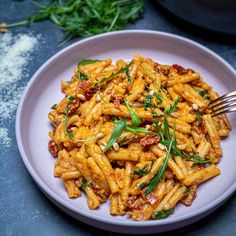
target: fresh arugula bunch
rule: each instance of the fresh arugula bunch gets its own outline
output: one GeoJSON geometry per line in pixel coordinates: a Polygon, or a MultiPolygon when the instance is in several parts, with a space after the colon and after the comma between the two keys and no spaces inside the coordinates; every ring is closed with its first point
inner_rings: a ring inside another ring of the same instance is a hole
{"type": "Polygon", "coordinates": [[[33,15],[22,21],[11,24],[6,25],[7,28],[38,22],[48,19],[51,21],[64,31],[64,39],[69,39],[73,37],[82,36],[89,36],[111,31],[123,29],[127,23],[135,22],[143,12],[143,4],[141,0],[94,0],[52,0],[46,5],[36,2],[33,3],[39,7],[39,8],[33,15]]]}

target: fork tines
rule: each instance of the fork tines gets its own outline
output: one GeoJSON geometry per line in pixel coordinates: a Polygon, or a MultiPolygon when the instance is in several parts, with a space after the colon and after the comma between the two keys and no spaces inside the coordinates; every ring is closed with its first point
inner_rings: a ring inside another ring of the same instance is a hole
{"type": "Polygon", "coordinates": [[[210,103],[208,107],[210,110],[211,108],[211,114],[212,116],[216,116],[222,114],[236,111],[236,91],[232,91],[234,92],[229,93],[218,98],[211,102],[210,103]]]}

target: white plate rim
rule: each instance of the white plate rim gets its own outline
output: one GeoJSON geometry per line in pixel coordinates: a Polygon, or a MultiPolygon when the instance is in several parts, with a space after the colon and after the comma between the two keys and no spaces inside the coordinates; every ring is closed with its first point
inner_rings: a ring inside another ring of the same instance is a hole
{"type": "Polygon", "coordinates": [[[83,39],[76,42],[68,46],[61,50],[51,57],[44,63],[40,67],[34,74],[30,80],[25,88],[18,105],[16,116],[15,127],[16,139],[19,151],[24,164],[33,179],[39,187],[49,198],[54,200],[58,203],[65,207],[72,212],[91,219],[105,223],[121,226],[137,227],[156,226],[162,226],[175,223],[184,221],[195,217],[199,215],[207,214],[208,210],[210,213],[212,209],[215,209],[225,202],[236,190],[236,182],[222,195],[218,198],[207,205],[200,208],[192,212],[186,214],[177,218],[168,218],[156,221],[146,221],[142,222],[138,221],[127,222],[118,220],[114,218],[103,218],[86,211],[87,210],[76,209],[65,200],[62,199],[47,186],[34,169],[30,163],[25,152],[22,141],[20,132],[21,128],[21,116],[22,110],[26,96],[34,82],[37,78],[40,73],[55,59],[68,50],[80,44],[91,41],[108,37],[106,36],[125,34],[150,34],[169,37],[175,39],[185,42],[192,45],[209,54],[214,57],[236,76],[236,72],[232,66],[216,53],[204,46],[190,39],[174,34],[164,32],[160,31],[148,30],[122,30],[120,31],[110,32],[83,39]]]}

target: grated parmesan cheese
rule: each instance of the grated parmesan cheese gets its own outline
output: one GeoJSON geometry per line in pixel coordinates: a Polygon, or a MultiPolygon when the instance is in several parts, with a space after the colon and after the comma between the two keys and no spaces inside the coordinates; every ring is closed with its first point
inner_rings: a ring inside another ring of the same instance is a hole
{"type": "Polygon", "coordinates": [[[6,147],[10,147],[11,142],[11,138],[9,136],[9,122],[14,123],[15,110],[16,110],[18,103],[26,82],[24,82],[23,78],[28,78],[27,65],[31,58],[31,54],[30,54],[38,43],[38,37],[30,35],[24,34],[12,35],[10,32],[5,34],[0,34],[0,145],[6,147]]]}
{"type": "Polygon", "coordinates": [[[10,147],[11,141],[11,140],[8,134],[8,130],[6,128],[0,127],[0,140],[2,145],[6,147],[10,147]]]}

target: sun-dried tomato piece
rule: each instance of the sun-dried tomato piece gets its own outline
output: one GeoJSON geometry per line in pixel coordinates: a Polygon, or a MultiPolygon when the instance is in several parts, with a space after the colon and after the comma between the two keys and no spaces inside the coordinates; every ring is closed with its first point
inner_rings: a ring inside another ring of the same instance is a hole
{"type": "Polygon", "coordinates": [[[51,139],[48,143],[48,148],[53,157],[56,157],[57,156],[59,149],[58,151],[58,147],[57,144],[52,140],[51,139]]]}
{"type": "Polygon", "coordinates": [[[126,203],[125,204],[127,207],[128,208],[132,210],[141,210],[143,209],[144,201],[141,196],[130,196],[126,203]]]}
{"type": "Polygon", "coordinates": [[[186,69],[179,65],[175,64],[174,65],[173,63],[172,68],[177,71],[178,74],[184,74],[188,73],[188,69],[186,69]]]}
{"type": "Polygon", "coordinates": [[[106,94],[111,94],[112,92],[111,88],[110,90],[109,88],[106,92],[106,94]]]}
{"type": "Polygon", "coordinates": [[[84,90],[90,86],[88,85],[90,85],[88,81],[82,81],[79,85],[80,88],[84,90]]]}
{"type": "Polygon", "coordinates": [[[117,109],[121,108],[120,107],[120,100],[114,100],[113,104],[114,102],[114,107],[117,109]]]}
{"type": "Polygon", "coordinates": [[[119,94],[117,95],[111,95],[110,99],[113,103],[116,109],[119,109],[120,107],[121,100],[125,97],[124,96],[119,94]]]}
{"type": "Polygon", "coordinates": [[[153,135],[149,135],[147,136],[146,136],[140,140],[140,142],[141,146],[146,147],[150,146],[154,144],[157,144],[159,142],[160,138],[159,136],[153,135]]]}
{"type": "Polygon", "coordinates": [[[72,102],[73,103],[69,105],[68,108],[68,115],[70,115],[76,112],[78,109],[80,105],[80,99],[79,98],[75,98],[72,102]]]}
{"type": "Polygon", "coordinates": [[[206,135],[207,133],[205,125],[206,125],[204,119],[199,127],[200,130],[202,134],[206,135]]]}
{"type": "Polygon", "coordinates": [[[157,63],[155,63],[154,66],[154,70],[158,72],[159,73],[164,74],[162,75],[168,76],[170,73],[170,69],[168,67],[164,67],[157,63]]]}
{"type": "Polygon", "coordinates": [[[88,102],[98,90],[98,87],[89,87],[91,88],[86,88],[84,94],[85,97],[88,102]]]}

